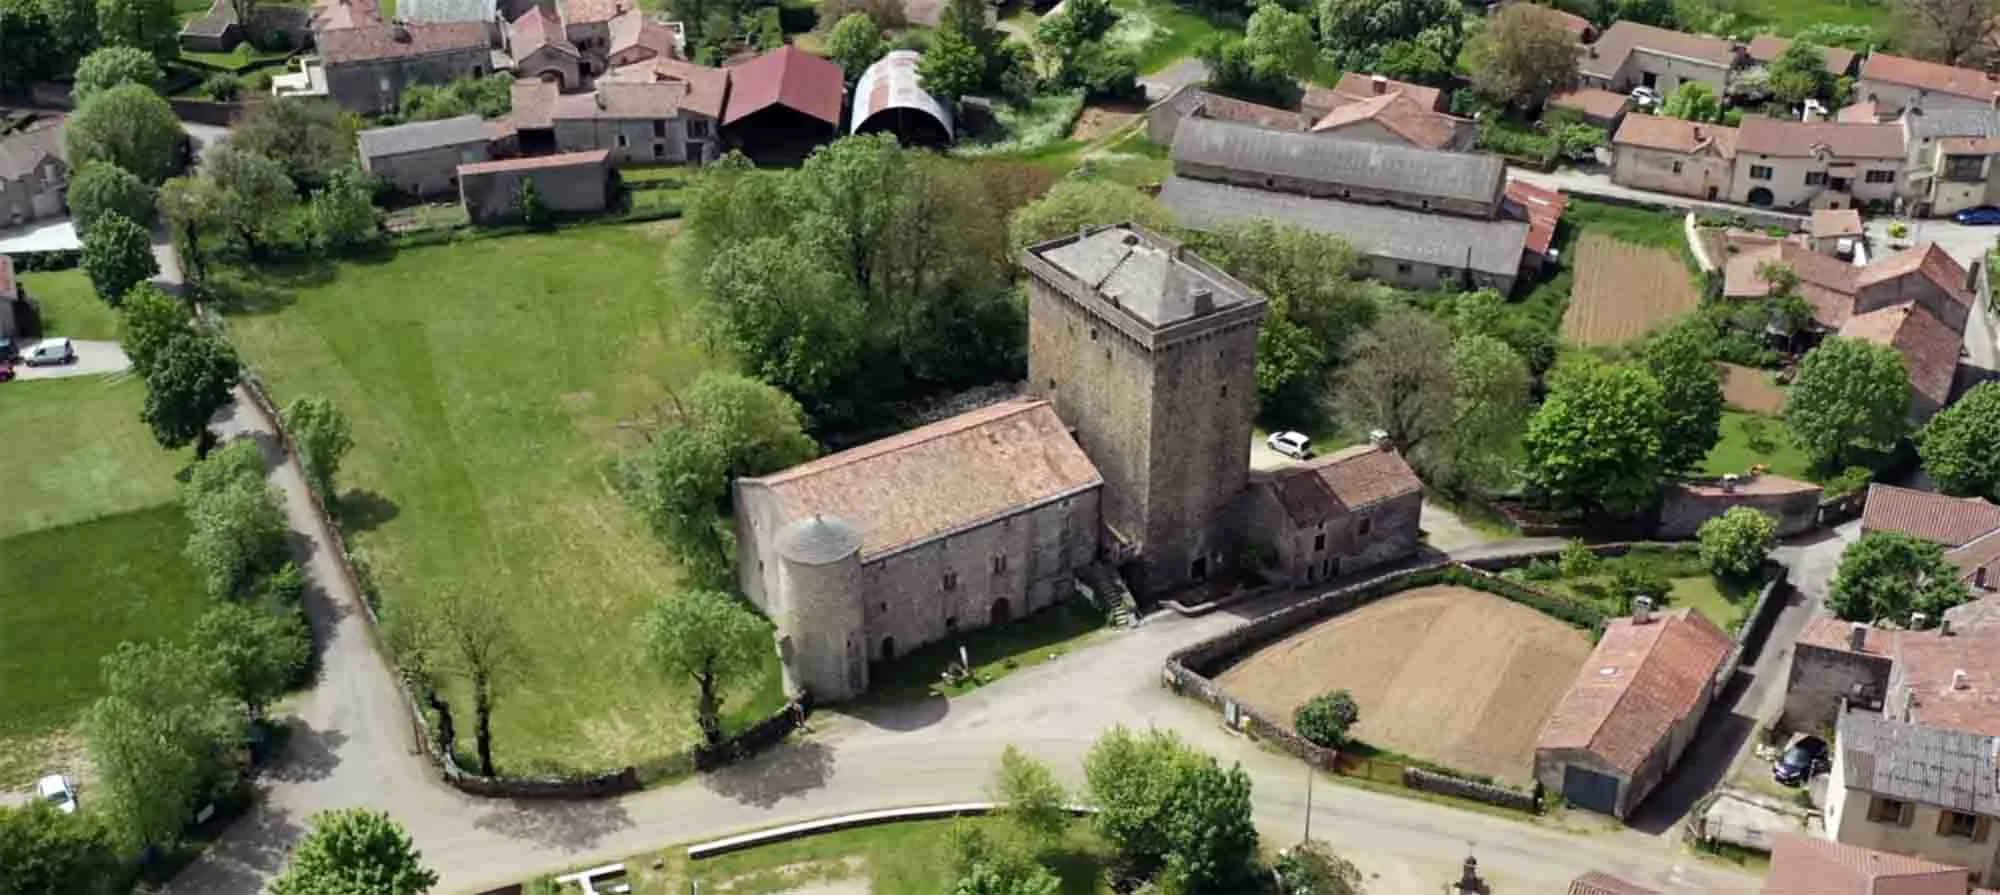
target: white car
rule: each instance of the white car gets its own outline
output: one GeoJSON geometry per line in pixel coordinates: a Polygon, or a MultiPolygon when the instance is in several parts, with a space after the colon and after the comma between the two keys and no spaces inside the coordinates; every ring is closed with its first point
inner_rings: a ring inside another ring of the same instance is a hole
{"type": "Polygon", "coordinates": [[[1306,459],[1311,456],[1309,436],[1293,431],[1283,431],[1274,433],[1267,437],[1267,446],[1278,453],[1297,459],[1306,459]]]}
{"type": "Polygon", "coordinates": [[[1650,108],[1659,104],[1661,99],[1658,93],[1651,87],[1641,86],[1631,89],[1629,97],[1639,108],[1650,108]]]}
{"type": "Polygon", "coordinates": [[[22,354],[22,360],[28,367],[74,363],[76,356],[72,341],[67,338],[49,338],[37,343],[22,354]]]}
{"type": "Polygon", "coordinates": [[[74,813],[78,806],[73,780],[64,775],[54,774],[41,778],[37,785],[38,796],[44,801],[48,802],[64,813],[74,813]]]}

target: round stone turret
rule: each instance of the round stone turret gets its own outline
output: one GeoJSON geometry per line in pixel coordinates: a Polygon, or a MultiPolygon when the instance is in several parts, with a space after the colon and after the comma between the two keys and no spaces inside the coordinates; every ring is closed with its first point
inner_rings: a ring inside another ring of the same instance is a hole
{"type": "Polygon", "coordinates": [[[860,695],[867,688],[867,675],[860,552],[863,540],[855,527],[835,516],[816,515],[792,521],[779,530],[773,542],[781,564],[778,624],[784,645],[783,656],[787,681],[793,691],[806,690],[818,701],[838,701],[860,695]]]}
{"type": "Polygon", "coordinates": [[[810,566],[820,566],[840,561],[858,553],[861,546],[860,534],[841,518],[817,514],[788,523],[777,534],[775,544],[781,556],[789,563],[810,566]]]}

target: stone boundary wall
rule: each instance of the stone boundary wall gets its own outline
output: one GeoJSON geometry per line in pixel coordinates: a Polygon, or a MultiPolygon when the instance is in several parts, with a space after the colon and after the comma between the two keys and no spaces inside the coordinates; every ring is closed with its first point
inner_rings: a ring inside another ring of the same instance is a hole
{"type": "Polygon", "coordinates": [[[1734,636],[1734,645],[1716,675],[1714,689],[1719,693],[1730,681],[1739,668],[1745,655],[1753,650],[1761,649],[1785,602],[1776,595],[1788,586],[1788,570],[1781,566],[1779,574],[1765,585],[1749,612],[1745,615],[1734,636]]]}
{"type": "Polygon", "coordinates": [[[1807,531],[1816,524],[1824,489],[1814,486],[1780,494],[1760,494],[1742,490],[1732,493],[1707,492],[1703,487],[1715,484],[1716,480],[1663,483],[1653,534],[1659,539],[1684,540],[1695,538],[1702,524],[1738,506],[1746,506],[1769,515],[1778,523],[1777,537],[1790,537],[1807,531]]]}
{"type": "Polygon", "coordinates": [[[1542,802],[1535,793],[1518,791],[1507,787],[1475,781],[1412,766],[1403,769],[1403,782],[1406,787],[1423,791],[1440,793],[1483,803],[1497,805],[1532,814],[1540,814],[1542,802]]]}

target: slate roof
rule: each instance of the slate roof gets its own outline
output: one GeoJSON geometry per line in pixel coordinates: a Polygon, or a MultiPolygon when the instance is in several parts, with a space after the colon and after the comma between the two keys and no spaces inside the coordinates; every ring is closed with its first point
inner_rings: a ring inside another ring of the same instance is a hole
{"type": "Polygon", "coordinates": [[[1682,58],[1710,66],[1726,69],[1733,67],[1736,60],[1736,45],[1729,40],[1712,36],[1691,34],[1623,20],[1612,23],[1588,48],[1579,63],[1580,72],[1604,79],[1613,78],[1632,52],[1638,50],[1682,58]]]}
{"type": "Polygon", "coordinates": [[[552,155],[499,160],[461,165],[458,170],[461,177],[474,175],[606,165],[609,158],[609,150],[599,149],[552,155]]]}
{"type": "Polygon", "coordinates": [[[1031,253],[1060,271],[1079,279],[1144,325],[1158,330],[1215,311],[1264,302],[1263,298],[1235,281],[1220,278],[1182,259],[1180,244],[1162,238],[1141,228],[1123,225],[1102,228],[1079,237],[1063,238],[1028,248],[1031,253]],[[1197,294],[1206,290],[1212,306],[1208,312],[1197,311],[1197,294]]]}
{"type": "Polygon", "coordinates": [[[1182,122],[1177,129],[1171,153],[1177,173],[1185,173],[1184,166],[1198,166],[1422,196],[1494,203],[1502,193],[1505,176],[1505,162],[1496,156],[1446,152],[1320,135],[1274,131],[1240,124],[1194,118],[1182,122]]]}
{"type": "Polygon", "coordinates": [[[1678,722],[1694,714],[1732,646],[1730,638],[1705,617],[1688,607],[1656,613],[1646,624],[1636,624],[1630,618],[1610,619],[1592,654],[1540,732],[1536,749],[1582,749],[1626,773],[1635,771],[1678,722]]]}
{"type": "Polygon", "coordinates": [[[1503,219],[1481,219],[1420,212],[1386,206],[1361,204],[1241,187],[1175,176],[1163,183],[1159,198],[1185,226],[1211,228],[1266,219],[1343,237],[1363,254],[1511,277],[1517,275],[1530,228],[1528,222],[1503,219]]]}
{"type": "Polygon", "coordinates": [[[1779,833],[1771,853],[1771,863],[1760,895],[1969,895],[1969,874],[1965,869],[1916,858],[1790,833],[1779,833]]]}
{"type": "Polygon", "coordinates": [[[2000,753],[2000,744],[1993,736],[1896,721],[1873,713],[1852,711],[1844,713],[1837,722],[1837,744],[1849,787],[1895,799],[1989,816],[2000,816],[2000,791],[1996,791],[1996,753],[2000,753]]]}
{"type": "Polygon", "coordinates": [[[1590,871],[1572,880],[1567,895],[1658,895],[1656,890],[1645,888],[1602,872],[1590,871]]]}
{"type": "Polygon", "coordinates": [[[836,127],[840,125],[844,87],[844,75],[838,65],[789,45],[731,69],[732,92],[723,123],[727,126],[774,105],[782,105],[836,127]]]}
{"type": "Polygon", "coordinates": [[[1278,472],[1271,480],[1273,493],[1293,524],[1300,527],[1312,526],[1370,505],[1421,491],[1423,484],[1398,452],[1364,444],[1350,447],[1278,472]]]}
{"type": "Polygon", "coordinates": [[[315,38],[318,52],[324,64],[332,65],[398,58],[409,58],[471,50],[485,51],[490,43],[486,24],[474,22],[450,23],[376,24],[322,32],[315,38]]]}
{"type": "Polygon", "coordinates": [[[399,0],[396,7],[396,13],[398,17],[411,22],[492,22],[498,16],[496,0],[399,0]]]}
{"type": "MultiPolygon", "coordinates": [[[[1768,65],[1788,50],[1794,41],[1772,34],[1761,34],[1754,37],[1746,48],[1747,55],[1756,62],[1768,65]]],[[[1823,54],[1825,70],[1836,77],[1848,74],[1857,58],[1857,52],[1842,47],[1818,45],[1823,54]]]]}
{"type": "Polygon", "coordinates": [[[1936,493],[1877,483],[1870,485],[1862,517],[1862,532],[1893,531],[1941,544],[1948,548],[1959,547],[2000,527],[2000,507],[1976,498],[1958,498],[1936,493]]]}
{"type": "Polygon", "coordinates": [[[1738,130],[1737,151],[1779,157],[1809,157],[1822,148],[1836,158],[1902,159],[1905,151],[1900,126],[1893,124],[1868,124],[1829,122],[1808,123],[1757,116],[1743,118],[1738,130]]]}
{"type": "Polygon", "coordinates": [[[1863,340],[1894,349],[1903,357],[1911,388],[1940,408],[1948,402],[1963,344],[1963,335],[1951,330],[1928,311],[1911,301],[1851,316],[1840,326],[1839,335],[1863,340]]]}
{"type": "Polygon", "coordinates": [[[1991,75],[1981,71],[1950,66],[1876,51],[1871,53],[1862,64],[1860,78],[1919,88],[1934,92],[1986,101],[1991,101],[2000,96],[2000,83],[1991,75]]]}
{"type": "Polygon", "coordinates": [[[38,125],[22,132],[0,138],[0,178],[17,179],[25,177],[49,159],[62,160],[66,158],[63,121],[54,124],[38,125]]]}
{"type": "Polygon", "coordinates": [[[484,143],[487,139],[487,132],[479,115],[470,114],[452,118],[361,130],[357,135],[361,155],[365,158],[378,158],[472,143],[484,143]]]}
{"type": "Polygon", "coordinates": [[[1451,146],[1465,120],[1432,111],[1399,91],[1362,101],[1346,104],[1334,109],[1312,126],[1311,131],[1336,134],[1340,128],[1371,121],[1416,146],[1427,149],[1444,149],[1451,146]]]}
{"type": "Polygon", "coordinates": [[[1592,87],[1580,87],[1553,96],[1548,100],[1549,105],[1578,111],[1587,117],[1602,120],[1610,120],[1624,111],[1629,101],[1628,95],[1592,87]]]}
{"type": "Polygon", "coordinates": [[[1017,399],[998,403],[761,477],[740,479],[737,487],[763,489],[775,498],[782,517],[789,520],[821,514],[843,518],[861,533],[863,561],[1100,486],[1102,478],[1047,401],[1017,399]]]}
{"type": "Polygon", "coordinates": [[[1737,151],[1739,135],[1738,129],[1715,124],[1689,121],[1656,115],[1630,115],[1625,117],[1613,137],[1613,145],[1628,146],[1687,154],[1712,149],[1722,158],[1733,158],[1737,151]]]}
{"type": "Polygon", "coordinates": [[[1820,238],[1858,236],[1864,232],[1860,215],[1857,209],[1817,209],[1812,212],[1809,225],[1810,236],[1820,238]]]}
{"type": "Polygon", "coordinates": [[[2000,137],[2000,109],[1984,108],[1946,108],[1920,109],[1912,108],[1900,121],[1911,137],[1918,140],[1935,139],[1943,137],[2000,137]]]}

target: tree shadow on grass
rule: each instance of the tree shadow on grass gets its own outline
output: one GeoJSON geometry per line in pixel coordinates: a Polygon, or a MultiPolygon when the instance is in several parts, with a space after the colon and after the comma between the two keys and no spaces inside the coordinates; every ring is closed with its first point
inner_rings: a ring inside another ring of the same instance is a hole
{"type": "Polygon", "coordinates": [[[355,534],[373,530],[400,516],[400,506],[377,491],[358,489],[351,489],[338,499],[336,511],[344,533],[355,534]]]}
{"type": "Polygon", "coordinates": [[[710,772],[702,778],[705,788],[741,803],[768,809],[786,798],[797,797],[824,786],[830,776],[833,764],[832,749],[817,741],[806,740],[785,743],[747,760],[710,772]]]}
{"type": "Polygon", "coordinates": [[[609,834],[631,827],[634,821],[620,803],[610,800],[570,802],[534,801],[516,799],[490,811],[474,820],[474,826],[512,838],[530,841],[542,847],[574,851],[595,847],[609,834]]]}

